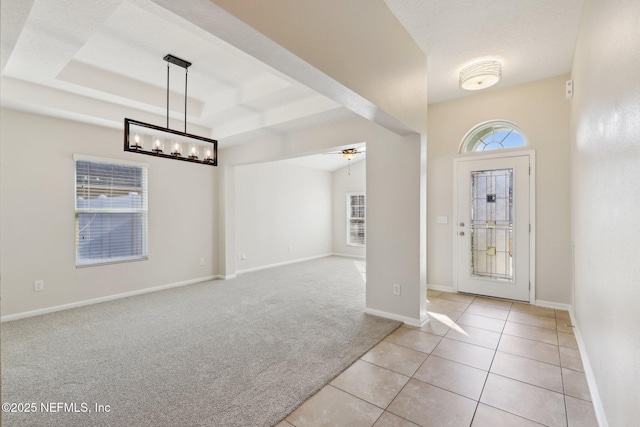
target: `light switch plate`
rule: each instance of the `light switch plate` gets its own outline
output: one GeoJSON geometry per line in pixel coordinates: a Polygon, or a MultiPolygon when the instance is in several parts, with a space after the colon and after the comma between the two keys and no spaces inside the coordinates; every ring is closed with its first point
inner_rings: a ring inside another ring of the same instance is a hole
{"type": "Polygon", "coordinates": [[[574,90],[573,89],[573,80],[568,80],[566,81],[566,85],[565,96],[566,100],[571,100],[573,97],[574,90]]]}

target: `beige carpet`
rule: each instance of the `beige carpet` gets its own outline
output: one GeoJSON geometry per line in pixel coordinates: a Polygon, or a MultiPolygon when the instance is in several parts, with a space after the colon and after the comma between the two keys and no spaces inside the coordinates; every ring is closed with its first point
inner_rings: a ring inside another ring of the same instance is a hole
{"type": "Polygon", "coordinates": [[[364,261],[346,258],[330,257],[241,275],[233,280],[208,282],[2,324],[2,403],[36,403],[33,413],[3,413],[3,426],[273,426],[397,327],[400,323],[364,314],[365,288],[363,277],[364,261]],[[96,404],[109,408],[109,412],[96,412],[96,404]]]}

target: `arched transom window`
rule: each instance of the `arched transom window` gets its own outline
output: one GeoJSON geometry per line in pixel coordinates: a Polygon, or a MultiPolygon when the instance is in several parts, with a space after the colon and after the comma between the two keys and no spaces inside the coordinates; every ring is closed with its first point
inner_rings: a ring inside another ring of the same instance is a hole
{"type": "Polygon", "coordinates": [[[527,146],[526,139],[522,131],[515,124],[505,121],[491,121],[477,125],[468,132],[462,142],[460,152],[479,152],[492,150],[527,146]]]}

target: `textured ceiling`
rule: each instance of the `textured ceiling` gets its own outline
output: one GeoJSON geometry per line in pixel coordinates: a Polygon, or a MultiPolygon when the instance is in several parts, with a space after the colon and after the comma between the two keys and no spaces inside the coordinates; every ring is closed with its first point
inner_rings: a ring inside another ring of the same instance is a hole
{"type": "MultiPolygon", "coordinates": [[[[188,120],[190,132],[218,139],[222,148],[253,141],[262,136],[277,135],[351,117],[354,113],[226,43],[194,23],[197,16],[205,15],[219,26],[233,25],[223,18],[210,16],[211,2],[203,0],[184,2],[182,18],[161,6],[165,0],[108,0],[85,2],[74,0],[3,0],[1,4],[2,49],[1,102],[6,107],[119,128],[124,116],[161,125],[165,124],[167,107],[166,103],[167,63],[161,58],[170,53],[192,62],[188,75],[188,120]]],[[[504,79],[497,87],[512,85],[569,72],[582,8],[583,0],[385,0],[386,4],[428,56],[429,103],[468,95],[458,87],[457,77],[460,69],[474,60],[484,58],[499,59],[503,64],[504,79]]],[[[182,128],[184,119],[184,69],[171,65],[170,119],[172,128],[182,128]]]]}
{"type": "Polygon", "coordinates": [[[503,64],[503,80],[496,87],[504,87],[568,73],[570,69],[584,1],[579,0],[385,0],[385,2],[428,57],[428,80],[429,104],[471,94],[458,88],[458,75],[460,70],[471,63],[483,59],[497,59],[503,64]]]}

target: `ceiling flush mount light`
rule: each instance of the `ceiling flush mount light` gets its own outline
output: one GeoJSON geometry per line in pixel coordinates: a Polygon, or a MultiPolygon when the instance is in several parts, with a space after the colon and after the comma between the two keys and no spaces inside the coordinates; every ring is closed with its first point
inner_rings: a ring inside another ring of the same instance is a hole
{"type": "Polygon", "coordinates": [[[462,69],[459,75],[459,84],[462,89],[469,90],[478,90],[487,88],[494,85],[500,81],[502,76],[502,71],[500,62],[491,60],[487,60],[474,63],[462,69]]]}
{"type": "Polygon", "coordinates": [[[166,128],[126,118],[124,122],[124,150],[137,153],[209,165],[217,167],[217,140],[210,139],[187,133],[187,89],[188,67],[193,64],[169,54],[163,58],[167,63],[167,117],[166,128]],[[185,95],[184,118],[184,132],[169,128],[169,76],[170,64],[175,64],[185,69],[185,95]]]}

